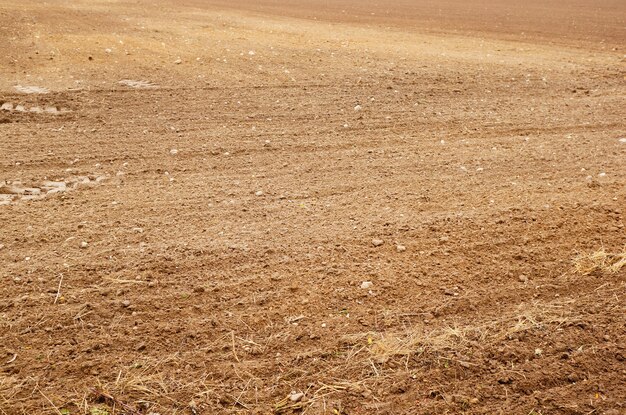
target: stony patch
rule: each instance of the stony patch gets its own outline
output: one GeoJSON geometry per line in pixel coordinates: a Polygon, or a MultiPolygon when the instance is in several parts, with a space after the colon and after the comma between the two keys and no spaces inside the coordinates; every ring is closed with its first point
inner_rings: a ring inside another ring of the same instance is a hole
{"type": "Polygon", "coordinates": [[[33,106],[29,106],[21,104],[14,104],[11,102],[3,102],[0,106],[0,111],[3,111],[17,113],[24,113],[43,114],[58,115],[68,113],[72,111],[67,108],[54,105],[39,106],[35,105],[33,106]]]}
{"type": "Polygon", "coordinates": [[[56,194],[70,192],[77,189],[96,186],[107,178],[103,175],[90,175],[86,176],[76,176],[57,181],[50,181],[46,180],[30,185],[26,185],[22,182],[18,180],[0,182],[0,205],[8,205],[22,201],[41,200],[56,194]]]}
{"type": "Polygon", "coordinates": [[[133,80],[125,79],[118,82],[121,86],[122,85],[132,88],[139,89],[155,89],[159,86],[149,81],[143,80],[133,80]]]}
{"type": "Polygon", "coordinates": [[[46,94],[50,92],[49,89],[43,87],[35,86],[27,86],[17,85],[13,87],[15,88],[14,89],[21,93],[28,94],[46,94]]]}

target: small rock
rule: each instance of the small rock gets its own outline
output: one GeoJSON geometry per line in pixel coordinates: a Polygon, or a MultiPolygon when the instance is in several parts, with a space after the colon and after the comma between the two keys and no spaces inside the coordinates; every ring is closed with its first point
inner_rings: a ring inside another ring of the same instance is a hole
{"type": "Polygon", "coordinates": [[[404,252],[406,251],[406,247],[403,245],[397,245],[396,248],[397,252],[404,252]]]}
{"type": "Polygon", "coordinates": [[[84,241],[82,241],[80,245],[80,248],[84,249],[88,247],[89,246],[88,242],[84,241]]]}
{"type": "Polygon", "coordinates": [[[361,289],[368,289],[372,288],[373,284],[371,281],[363,281],[360,286],[361,289]]]}
{"type": "Polygon", "coordinates": [[[196,286],[196,288],[195,286],[193,290],[194,292],[195,293],[203,293],[205,290],[205,288],[201,286],[196,286]]]}
{"type": "Polygon", "coordinates": [[[600,177],[606,177],[607,174],[604,172],[602,172],[597,175],[600,177]]]}
{"type": "Polygon", "coordinates": [[[264,192],[260,190],[258,191],[256,191],[255,194],[257,196],[263,196],[264,192]]]}
{"type": "Polygon", "coordinates": [[[290,395],[289,396],[290,401],[295,402],[299,402],[304,396],[304,394],[305,393],[292,391],[290,395]]]}
{"type": "Polygon", "coordinates": [[[354,107],[354,111],[357,112],[361,111],[362,109],[361,105],[357,105],[354,107]]]}
{"type": "Polygon", "coordinates": [[[372,244],[376,247],[380,246],[384,244],[384,241],[380,239],[373,239],[372,242],[372,244]]]}
{"type": "Polygon", "coordinates": [[[507,376],[503,376],[497,379],[498,383],[501,384],[507,385],[513,383],[513,379],[511,377],[507,376]]]}
{"type": "Polygon", "coordinates": [[[171,149],[170,152],[171,155],[175,155],[178,154],[178,150],[176,149],[171,149]]]}
{"type": "Polygon", "coordinates": [[[528,277],[522,274],[518,278],[519,281],[525,283],[528,281],[528,277]]]}
{"type": "Polygon", "coordinates": [[[574,383],[579,382],[581,379],[581,377],[577,374],[573,372],[568,375],[567,378],[569,382],[574,383]]]}
{"type": "Polygon", "coordinates": [[[177,65],[182,63],[182,61],[180,58],[176,60],[175,59],[174,64],[178,64],[177,65]]]}
{"type": "Polygon", "coordinates": [[[129,300],[126,300],[122,301],[121,305],[125,308],[127,308],[131,305],[131,301],[129,300]]]}
{"type": "Polygon", "coordinates": [[[136,348],[137,351],[141,351],[145,350],[147,346],[146,344],[142,342],[142,343],[139,344],[136,348]]]}
{"type": "Polygon", "coordinates": [[[626,138],[620,138],[619,141],[621,143],[626,144],[626,138]]]}
{"type": "Polygon", "coordinates": [[[67,183],[62,181],[44,181],[42,185],[45,187],[61,189],[65,190],[67,186],[67,183]]]}

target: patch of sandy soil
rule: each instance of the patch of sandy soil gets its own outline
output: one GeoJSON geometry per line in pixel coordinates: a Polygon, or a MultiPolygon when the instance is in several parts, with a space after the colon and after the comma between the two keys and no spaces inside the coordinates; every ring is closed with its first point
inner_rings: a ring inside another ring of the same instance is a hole
{"type": "Polygon", "coordinates": [[[434,414],[624,414],[626,390],[626,230],[625,25],[626,5],[620,1],[418,1],[385,2],[260,0],[51,1],[9,0],[0,3],[0,350],[0,413],[4,414],[434,414]]]}

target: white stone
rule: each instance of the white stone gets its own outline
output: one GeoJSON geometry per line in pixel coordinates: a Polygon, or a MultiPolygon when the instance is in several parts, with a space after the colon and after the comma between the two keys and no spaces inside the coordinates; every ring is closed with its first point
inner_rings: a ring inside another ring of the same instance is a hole
{"type": "Polygon", "coordinates": [[[384,241],[380,239],[373,239],[372,242],[373,245],[377,247],[383,245],[384,243],[384,241]]]}
{"type": "Polygon", "coordinates": [[[293,402],[297,402],[301,400],[304,396],[304,394],[305,393],[292,391],[290,395],[289,394],[289,399],[293,402]]]}

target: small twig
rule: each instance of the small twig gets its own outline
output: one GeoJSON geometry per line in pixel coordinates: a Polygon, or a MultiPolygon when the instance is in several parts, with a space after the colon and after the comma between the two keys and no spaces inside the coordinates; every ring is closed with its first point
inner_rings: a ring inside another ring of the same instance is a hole
{"type": "Polygon", "coordinates": [[[244,388],[240,393],[238,397],[236,398],[234,403],[233,406],[239,405],[246,409],[250,409],[249,406],[240,401],[240,399],[247,390],[248,386],[252,379],[249,379],[244,388]]]}
{"type": "Polygon", "coordinates": [[[369,360],[369,361],[377,377],[381,376],[380,375],[376,367],[375,366],[374,362],[370,359],[369,360]]]}
{"type": "Polygon", "coordinates": [[[128,415],[138,415],[141,413],[137,409],[117,399],[110,394],[98,388],[91,388],[93,395],[97,398],[102,398],[109,404],[113,404],[113,406],[119,405],[128,415]]]}
{"type": "Polygon", "coordinates": [[[63,415],[62,413],[54,403],[38,388],[37,389],[41,395],[45,398],[59,415],[63,415]]]}
{"type": "Polygon", "coordinates": [[[106,278],[106,280],[112,283],[127,284],[145,284],[146,282],[147,281],[137,280],[118,279],[110,278],[106,278]]]}
{"type": "Polygon", "coordinates": [[[235,342],[234,330],[233,332],[232,330],[231,334],[232,344],[232,348],[233,354],[237,362],[241,362],[240,361],[236,353],[235,342]]]}
{"type": "Polygon", "coordinates": [[[56,304],[60,296],[61,289],[61,285],[63,280],[63,275],[61,272],[57,292],[53,304],[56,304]]]}

